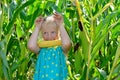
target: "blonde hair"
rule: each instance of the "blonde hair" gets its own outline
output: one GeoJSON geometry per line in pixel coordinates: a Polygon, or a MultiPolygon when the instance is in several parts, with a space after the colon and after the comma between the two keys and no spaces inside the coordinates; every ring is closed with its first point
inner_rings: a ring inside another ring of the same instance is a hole
{"type": "Polygon", "coordinates": [[[42,27],[43,27],[50,24],[55,24],[57,28],[57,24],[55,23],[53,15],[52,15],[45,17],[42,25],[42,27]]]}
{"type": "Polygon", "coordinates": [[[48,26],[46,27],[51,27],[48,25],[52,25],[51,24],[56,26],[53,27],[55,27],[58,33],[58,37],[60,38],[60,35],[59,28],[55,22],[54,20],[54,16],[52,15],[45,17],[43,22],[42,25],[40,32],[39,36],[40,34],[40,38],[42,38],[42,31],[44,28],[44,27],[48,26]]]}

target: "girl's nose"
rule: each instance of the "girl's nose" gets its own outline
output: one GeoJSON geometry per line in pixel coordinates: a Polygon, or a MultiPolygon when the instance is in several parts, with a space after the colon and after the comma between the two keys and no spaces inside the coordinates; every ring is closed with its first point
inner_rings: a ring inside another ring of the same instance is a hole
{"type": "Polygon", "coordinates": [[[50,40],[52,40],[52,37],[50,33],[48,36],[49,41],[50,40]]]}

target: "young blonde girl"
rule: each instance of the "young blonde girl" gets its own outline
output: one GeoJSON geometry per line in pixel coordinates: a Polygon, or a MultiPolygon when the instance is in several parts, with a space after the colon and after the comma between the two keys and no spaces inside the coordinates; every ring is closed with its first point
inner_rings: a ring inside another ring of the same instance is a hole
{"type": "Polygon", "coordinates": [[[69,37],[64,27],[64,23],[62,15],[57,13],[54,13],[54,14],[45,18],[41,17],[38,17],[35,22],[35,27],[36,25],[35,29],[30,37],[29,41],[28,42],[28,48],[33,52],[39,55],[38,56],[38,57],[36,65],[36,70],[34,76],[34,80],[66,80],[68,75],[66,63],[66,60],[65,55],[70,48],[71,46],[71,42],[69,37]],[[48,47],[42,47],[38,46],[37,42],[38,37],[40,30],[44,41],[50,41],[59,40],[60,38],[61,42],[61,46],[59,45],[48,47]]]}

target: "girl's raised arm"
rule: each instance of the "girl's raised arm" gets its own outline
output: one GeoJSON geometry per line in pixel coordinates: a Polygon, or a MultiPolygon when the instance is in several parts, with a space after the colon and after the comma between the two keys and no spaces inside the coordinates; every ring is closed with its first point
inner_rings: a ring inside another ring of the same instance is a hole
{"type": "Polygon", "coordinates": [[[57,13],[54,13],[54,16],[56,24],[59,26],[60,31],[60,35],[62,43],[62,47],[65,53],[70,49],[71,45],[71,41],[67,32],[64,27],[64,23],[62,15],[57,13]]]}
{"type": "Polygon", "coordinates": [[[39,53],[40,48],[39,48],[37,44],[37,40],[39,33],[39,31],[41,27],[43,20],[43,18],[42,17],[38,17],[35,21],[35,29],[30,37],[30,38],[28,42],[28,47],[31,51],[35,53],[39,53]]]}

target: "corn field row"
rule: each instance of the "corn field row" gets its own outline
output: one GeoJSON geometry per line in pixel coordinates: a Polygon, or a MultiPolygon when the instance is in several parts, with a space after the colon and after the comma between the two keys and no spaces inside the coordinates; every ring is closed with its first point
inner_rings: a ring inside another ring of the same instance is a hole
{"type": "Polygon", "coordinates": [[[28,40],[34,28],[34,21],[37,17],[41,15],[46,16],[51,14],[55,11],[56,11],[62,14],[64,19],[65,27],[73,43],[73,45],[68,53],[68,62],[69,80],[119,80],[120,78],[120,0],[0,0],[0,71],[0,80],[32,80],[36,61],[37,57],[36,55],[28,50],[27,45],[28,40]]]}

